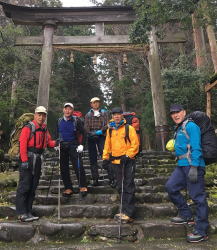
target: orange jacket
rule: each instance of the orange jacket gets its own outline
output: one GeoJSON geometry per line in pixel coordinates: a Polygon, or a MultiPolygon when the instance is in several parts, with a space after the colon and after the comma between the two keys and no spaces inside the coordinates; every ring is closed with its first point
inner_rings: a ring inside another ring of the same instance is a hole
{"type": "MultiPolygon", "coordinates": [[[[125,126],[126,122],[125,122],[117,129],[112,129],[111,135],[110,137],[109,129],[107,129],[106,139],[103,152],[103,160],[108,160],[110,156],[111,155],[115,157],[126,155],[133,159],[138,152],[139,150],[139,144],[138,137],[135,130],[132,126],[129,125],[129,133],[130,143],[127,139],[125,143],[125,126]]],[[[114,164],[120,164],[120,160],[115,160],[111,162],[114,164]]]]}

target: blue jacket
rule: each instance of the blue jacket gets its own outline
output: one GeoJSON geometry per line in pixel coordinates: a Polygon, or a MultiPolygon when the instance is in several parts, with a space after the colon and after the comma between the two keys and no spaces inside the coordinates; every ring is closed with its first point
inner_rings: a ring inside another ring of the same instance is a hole
{"type": "Polygon", "coordinates": [[[191,150],[190,158],[191,162],[189,162],[187,158],[179,159],[178,162],[178,166],[198,166],[205,167],[205,163],[202,155],[201,140],[201,132],[199,127],[193,122],[189,121],[186,125],[186,131],[190,139],[187,138],[183,131],[182,126],[178,127],[176,136],[175,141],[175,152],[176,156],[180,156],[186,154],[188,151],[187,145],[190,144],[190,152],[191,150]]]}

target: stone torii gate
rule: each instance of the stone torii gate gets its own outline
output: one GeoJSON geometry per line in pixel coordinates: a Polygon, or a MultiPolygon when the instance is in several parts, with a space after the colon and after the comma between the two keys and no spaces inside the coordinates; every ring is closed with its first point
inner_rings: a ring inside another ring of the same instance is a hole
{"type": "Polygon", "coordinates": [[[172,34],[171,30],[163,40],[158,41],[156,36],[154,26],[150,36],[150,42],[149,46],[135,45],[130,44],[129,35],[105,35],[104,30],[104,26],[108,24],[128,24],[132,23],[137,19],[134,10],[130,7],[117,6],[109,7],[60,7],[62,8],[52,7],[47,8],[41,7],[30,7],[11,5],[0,1],[4,11],[5,15],[18,25],[35,25],[43,27],[43,36],[35,37],[19,37],[16,42],[16,45],[23,46],[42,46],[42,57],[40,71],[38,92],[37,101],[37,105],[42,105],[48,108],[51,70],[53,52],[53,48],[58,48],[76,50],[80,49],[98,53],[116,51],[124,52],[129,51],[140,51],[147,52],[148,47],[148,58],[150,71],[151,85],[155,123],[157,145],[158,149],[165,150],[165,142],[167,135],[167,123],[163,91],[160,74],[160,65],[158,51],[158,43],[184,43],[185,39],[182,34],[172,34]],[[62,25],[86,25],[88,24],[95,25],[95,36],[55,36],[54,33],[57,26],[62,25]]]}

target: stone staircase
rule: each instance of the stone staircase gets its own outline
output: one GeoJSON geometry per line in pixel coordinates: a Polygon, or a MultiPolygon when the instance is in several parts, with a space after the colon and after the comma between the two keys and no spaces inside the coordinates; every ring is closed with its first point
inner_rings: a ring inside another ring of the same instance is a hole
{"type": "MultiPolygon", "coordinates": [[[[116,190],[109,186],[106,172],[99,169],[100,175],[100,186],[94,187],[88,186],[88,196],[82,197],[78,194],[77,180],[73,171],[71,172],[71,176],[74,186],[74,193],[71,197],[67,198],[61,195],[60,220],[58,220],[58,181],[59,177],[58,158],[54,156],[46,159],[44,166],[42,176],[37,191],[34,208],[34,214],[41,217],[39,221],[31,223],[22,223],[16,221],[15,209],[13,205],[0,207],[0,215],[1,219],[0,230],[0,241],[32,241],[34,242],[59,239],[64,240],[78,239],[82,241],[103,240],[114,240],[119,239],[119,232],[121,233],[121,240],[136,241],[146,238],[154,238],[185,237],[188,227],[174,225],[169,222],[169,217],[176,215],[177,211],[169,200],[164,188],[165,183],[168,177],[175,165],[175,161],[170,153],[162,152],[143,152],[141,157],[137,159],[135,183],[136,183],[136,210],[134,223],[121,226],[121,231],[119,231],[119,225],[113,219],[114,215],[119,211],[119,196],[116,190]]],[[[91,181],[90,169],[87,154],[83,159],[88,181],[91,181]]],[[[8,198],[12,205],[15,200],[15,192],[11,192],[8,198]]],[[[214,220],[211,227],[211,232],[215,233],[217,230],[217,224],[214,220]]],[[[214,205],[211,212],[216,213],[216,209],[214,205]]],[[[61,194],[63,190],[62,181],[61,182],[61,194]]]]}

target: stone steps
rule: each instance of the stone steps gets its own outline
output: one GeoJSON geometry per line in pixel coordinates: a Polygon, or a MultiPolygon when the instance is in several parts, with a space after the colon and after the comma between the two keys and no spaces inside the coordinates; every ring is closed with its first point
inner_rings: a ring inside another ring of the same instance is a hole
{"type": "MultiPolygon", "coordinates": [[[[50,242],[58,240],[69,240],[76,239],[89,241],[102,240],[119,240],[119,224],[109,220],[104,220],[100,221],[99,219],[95,220],[72,220],[59,223],[55,220],[51,221],[42,219],[38,221],[30,224],[13,222],[2,222],[0,230],[0,240],[7,242],[15,241],[24,242],[28,241],[33,243],[37,243],[41,241],[50,241],[50,242]]],[[[121,234],[121,240],[131,242],[147,239],[157,239],[180,238],[185,238],[187,232],[192,228],[179,225],[173,225],[167,220],[147,220],[145,221],[136,221],[132,224],[121,225],[120,236],[121,234]]],[[[213,220],[210,233],[214,233],[217,228],[217,222],[213,220]]]]}
{"type": "MultiPolygon", "coordinates": [[[[142,186],[140,185],[136,186],[136,193],[141,193],[144,195],[147,193],[152,193],[165,192],[165,188],[164,185],[152,186],[144,185],[142,186]]],[[[108,184],[107,186],[95,186],[97,187],[88,186],[88,194],[112,194],[117,193],[117,190],[115,188],[111,188],[108,184]]],[[[45,185],[39,185],[37,189],[38,194],[43,194],[44,192],[47,196],[47,192],[49,188],[48,182],[46,182],[45,185]]],[[[50,188],[49,193],[50,194],[58,194],[58,182],[54,181],[50,188]]],[[[78,193],[79,191],[78,187],[74,185],[73,189],[74,193],[78,193]]],[[[61,187],[60,185],[61,193],[63,190],[63,184],[61,181],[61,187]]]]}
{"type": "MultiPolygon", "coordinates": [[[[37,243],[42,240],[46,241],[67,240],[76,239],[80,241],[84,239],[89,241],[100,240],[118,239],[119,226],[113,219],[114,215],[119,212],[120,198],[116,190],[110,187],[108,181],[108,177],[105,170],[101,174],[101,168],[99,168],[100,180],[100,186],[96,187],[88,187],[88,195],[82,199],[78,192],[78,182],[72,167],[71,178],[74,185],[74,194],[70,197],[66,198],[61,196],[60,217],[60,221],[57,220],[58,210],[58,186],[59,172],[58,157],[53,158],[46,160],[41,179],[37,191],[33,213],[41,217],[39,221],[31,223],[20,223],[15,220],[16,215],[14,206],[0,206],[0,216],[1,220],[0,231],[0,241],[29,241],[37,243]],[[47,194],[48,188],[53,168],[53,174],[49,194],[47,198],[47,194]],[[8,221],[3,219],[8,217],[8,221]]],[[[121,239],[128,241],[138,241],[147,238],[162,238],[185,237],[187,227],[174,225],[169,222],[169,217],[175,216],[177,212],[176,208],[168,201],[168,197],[165,191],[165,186],[168,176],[175,166],[175,162],[173,157],[170,153],[164,152],[143,152],[142,157],[137,158],[136,173],[135,184],[136,182],[136,203],[135,220],[133,224],[122,225],[121,234],[121,239]]],[[[88,181],[91,180],[89,161],[86,152],[83,160],[88,181]]],[[[217,214],[217,206],[214,204],[210,204],[210,213],[217,214]]],[[[212,221],[211,232],[217,232],[217,222],[212,221]]],[[[9,198],[10,202],[14,203],[15,199],[15,193],[10,193],[9,198]]],[[[63,190],[63,185],[61,180],[61,194],[63,190]]]]}
{"type": "MultiPolygon", "coordinates": [[[[105,218],[103,219],[109,218],[113,218],[115,214],[119,212],[119,204],[115,203],[107,204],[104,203],[100,204],[86,204],[88,203],[80,204],[63,204],[61,201],[60,212],[61,218],[105,218]]],[[[135,218],[137,219],[156,218],[172,216],[175,216],[177,212],[173,205],[169,203],[154,204],[150,204],[146,203],[141,205],[136,205],[135,214],[135,218]]],[[[33,205],[33,213],[41,217],[43,216],[48,217],[53,217],[57,218],[58,211],[57,202],[53,205],[33,205]]],[[[15,207],[11,206],[0,206],[0,217],[4,218],[7,217],[12,218],[16,217],[15,207]]]]}
{"type": "MultiPolygon", "coordinates": [[[[64,204],[115,204],[113,203],[119,204],[120,200],[119,196],[117,192],[113,193],[107,194],[93,194],[89,193],[86,197],[82,197],[78,194],[73,194],[72,196],[68,197],[63,197],[61,194],[61,203],[64,204]]],[[[167,194],[165,193],[136,193],[135,196],[136,202],[137,204],[150,203],[159,203],[164,202],[169,200],[167,194]]],[[[58,196],[51,193],[48,196],[44,194],[38,194],[36,195],[35,200],[35,204],[48,205],[56,205],[58,201],[58,196]]],[[[8,198],[9,202],[14,203],[15,203],[15,199],[16,195],[15,194],[11,194],[8,198]]],[[[54,190],[57,191],[58,193],[58,190],[54,190]]]]}

